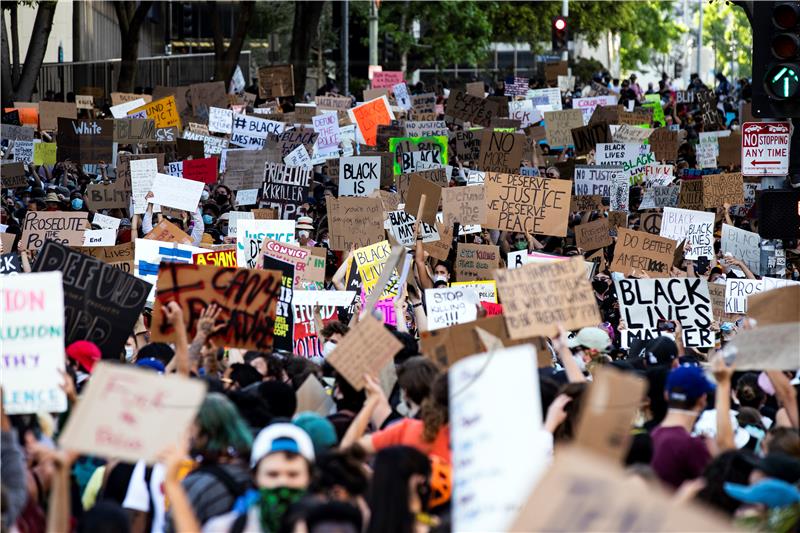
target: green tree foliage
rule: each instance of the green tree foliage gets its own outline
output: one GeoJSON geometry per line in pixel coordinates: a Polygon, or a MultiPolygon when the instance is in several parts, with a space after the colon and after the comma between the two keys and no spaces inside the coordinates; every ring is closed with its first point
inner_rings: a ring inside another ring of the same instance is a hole
{"type": "Polygon", "coordinates": [[[684,26],[676,21],[672,8],[672,2],[650,0],[643,2],[626,2],[620,3],[626,8],[625,19],[625,27],[619,28],[621,39],[620,49],[621,65],[624,70],[634,70],[644,64],[653,63],[653,54],[666,54],[686,30],[684,26]]]}
{"type": "Polygon", "coordinates": [[[749,76],[751,71],[752,29],[745,13],[739,6],[717,3],[713,4],[704,4],[703,20],[704,44],[713,48],[715,55],[715,66],[716,70],[730,76],[732,60],[737,64],[737,75],[742,76],[749,76]]]}

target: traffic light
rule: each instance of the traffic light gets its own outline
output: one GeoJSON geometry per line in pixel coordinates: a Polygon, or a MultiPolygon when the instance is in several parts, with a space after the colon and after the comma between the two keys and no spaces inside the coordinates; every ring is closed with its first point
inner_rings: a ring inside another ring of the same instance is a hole
{"type": "Polygon", "coordinates": [[[388,33],[384,33],[383,52],[383,59],[382,64],[386,64],[395,60],[396,57],[395,42],[394,38],[388,33]]]}
{"type": "Polygon", "coordinates": [[[185,38],[193,37],[194,15],[194,10],[192,4],[182,4],[182,36],[185,38]]]}
{"type": "Polygon", "coordinates": [[[800,118],[800,35],[800,1],[758,2],[752,18],[753,34],[753,55],[752,59],[753,99],[752,112],[755,117],[788,118],[800,118]]]}
{"type": "Polygon", "coordinates": [[[567,18],[563,16],[557,16],[552,18],[551,27],[552,48],[554,53],[560,53],[568,50],[568,29],[567,18]]]}

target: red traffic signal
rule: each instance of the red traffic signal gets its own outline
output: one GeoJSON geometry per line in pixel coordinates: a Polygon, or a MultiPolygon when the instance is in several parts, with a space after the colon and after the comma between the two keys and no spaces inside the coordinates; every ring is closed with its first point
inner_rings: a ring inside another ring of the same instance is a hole
{"type": "Polygon", "coordinates": [[[567,25],[566,19],[562,17],[556,17],[553,23],[555,29],[559,31],[562,31],[566,29],[567,25]]]}
{"type": "Polygon", "coordinates": [[[551,35],[553,52],[558,53],[567,51],[568,47],[568,27],[567,18],[562,16],[557,16],[552,18],[551,25],[551,35]]]}

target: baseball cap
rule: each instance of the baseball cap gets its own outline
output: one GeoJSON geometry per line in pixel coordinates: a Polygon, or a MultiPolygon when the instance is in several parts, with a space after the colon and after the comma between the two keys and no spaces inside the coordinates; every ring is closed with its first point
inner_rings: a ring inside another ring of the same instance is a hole
{"type": "Polygon", "coordinates": [[[89,373],[93,371],[94,364],[101,359],[102,355],[98,346],[90,341],[82,340],[71,343],[66,349],[67,356],[75,361],[89,373]]]}
{"type": "Polygon", "coordinates": [[[715,385],[706,378],[702,369],[695,366],[681,366],[671,370],[667,378],[665,389],[667,391],[669,400],[682,401],[693,401],[705,394],[712,393],[715,389],[715,385]]]}
{"type": "Polygon", "coordinates": [[[290,423],[277,423],[268,426],[260,431],[254,440],[251,451],[251,467],[255,467],[261,459],[273,453],[284,451],[301,455],[310,462],[314,462],[315,456],[313,442],[307,433],[299,427],[290,423]]]}
{"type": "Polygon", "coordinates": [[[744,503],[757,504],[762,504],[770,508],[785,507],[800,502],[800,488],[792,484],[782,480],[773,478],[767,478],[750,486],[726,482],[724,485],[725,492],[731,497],[744,503]]]}
{"type": "Polygon", "coordinates": [[[771,453],[764,457],[745,457],[746,461],[753,465],[754,468],[762,472],[771,478],[776,478],[793,484],[800,481],[800,460],[787,454],[776,452],[771,453]]]}
{"type": "Polygon", "coordinates": [[[575,335],[568,339],[568,347],[575,348],[580,346],[599,351],[605,351],[612,342],[606,330],[597,327],[584,327],[575,335]]]}

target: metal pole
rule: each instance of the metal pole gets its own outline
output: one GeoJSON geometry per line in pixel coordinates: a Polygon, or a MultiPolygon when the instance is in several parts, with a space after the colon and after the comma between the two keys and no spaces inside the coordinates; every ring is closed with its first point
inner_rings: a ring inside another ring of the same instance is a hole
{"type": "Polygon", "coordinates": [[[704,4],[703,0],[699,0],[699,12],[697,34],[697,73],[701,81],[703,81],[701,70],[701,57],[703,42],[703,20],[704,4]]]}
{"type": "MultiPolygon", "coordinates": [[[[568,0],[562,0],[562,16],[567,17],[568,17],[569,13],[568,0]]],[[[562,58],[561,56],[562,61],[568,61],[568,50],[566,50],[562,52],[562,58]]],[[[568,38],[569,40],[569,35],[568,38]]]]}
{"type": "Polygon", "coordinates": [[[344,95],[349,95],[349,0],[344,0],[342,3],[342,21],[341,48],[343,68],[342,91],[344,95]]]}
{"type": "Polygon", "coordinates": [[[371,0],[370,3],[369,28],[369,65],[378,65],[378,14],[375,0],[371,0]]]}

